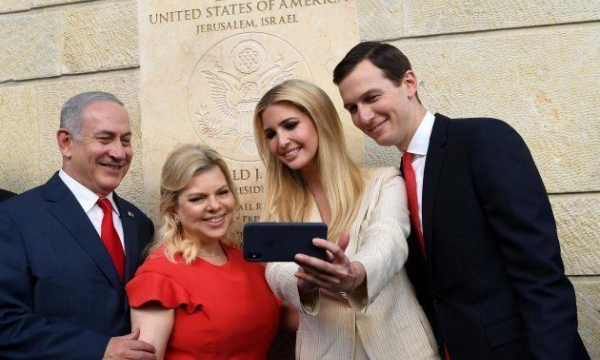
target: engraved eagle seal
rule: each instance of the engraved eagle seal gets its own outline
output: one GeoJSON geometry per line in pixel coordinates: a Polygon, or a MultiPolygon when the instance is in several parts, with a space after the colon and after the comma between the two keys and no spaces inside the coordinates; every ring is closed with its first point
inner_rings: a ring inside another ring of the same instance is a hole
{"type": "Polygon", "coordinates": [[[268,34],[241,34],[227,38],[208,50],[197,65],[190,81],[190,115],[194,128],[202,140],[215,148],[225,157],[242,161],[254,161],[259,160],[253,132],[253,115],[255,106],[265,92],[283,81],[293,78],[311,79],[308,67],[298,52],[290,45],[278,38],[268,34]]]}

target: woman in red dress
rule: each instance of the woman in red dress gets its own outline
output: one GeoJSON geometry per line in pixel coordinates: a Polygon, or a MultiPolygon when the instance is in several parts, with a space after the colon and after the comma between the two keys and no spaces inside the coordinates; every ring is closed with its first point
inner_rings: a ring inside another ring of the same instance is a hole
{"type": "Polygon", "coordinates": [[[160,212],[162,224],[150,254],[126,288],[131,308],[132,328],[140,330],[140,339],[156,346],[158,359],[180,360],[195,359],[265,359],[270,344],[278,328],[280,302],[269,289],[264,277],[264,269],[261,265],[245,262],[240,251],[226,234],[238,203],[227,166],[216,152],[204,146],[184,145],[170,154],[162,170],[160,212]]]}

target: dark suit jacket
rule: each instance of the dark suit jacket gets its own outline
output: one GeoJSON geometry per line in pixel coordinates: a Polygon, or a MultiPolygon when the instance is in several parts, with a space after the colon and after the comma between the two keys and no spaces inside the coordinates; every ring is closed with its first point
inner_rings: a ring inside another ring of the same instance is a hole
{"type": "MultiPolygon", "coordinates": [[[[129,311],[124,287],[119,278],[110,257],[93,225],[74,196],[56,173],[46,184],[31,190],[0,205],[0,359],[101,359],[110,337],[123,335],[130,332],[129,311]]],[[[128,202],[115,196],[123,226],[125,240],[126,264],[125,281],[131,279],[139,264],[141,251],[153,235],[152,222],[138,209],[128,202]]]]}
{"type": "Polygon", "coordinates": [[[16,194],[6,190],[0,189],[0,202],[1,202],[8,199],[16,194]]]}
{"type": "Polygon", "coordinates": [[[465,119],[455,120],[436,114],[425,165],[422,202],[422,218],[427,257],[424,263],[415,238],[411,239],[411,254],[407,267],[421,301],[435,330],[438,341],[447,345],[452,360],[475,359],[479,360],[538,359],[550,360],[589,359],[578,334],[574,289],[565,275],[553,215],[544,185],[528,149],[520,136],[506,123],[492,119],[465,119]]]}

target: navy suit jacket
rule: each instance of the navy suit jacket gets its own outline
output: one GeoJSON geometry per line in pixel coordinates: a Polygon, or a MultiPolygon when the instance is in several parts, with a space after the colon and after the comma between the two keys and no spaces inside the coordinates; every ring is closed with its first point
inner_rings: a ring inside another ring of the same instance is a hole
{"type": "MultiPolygon", "coordinates": [[[[47,183],[0,204],[0,359],[101,359],[110,338],[130,333],[129,310],[124,285],[120,280],[109,255],[91,222],[74,196],[56,173],[47,183]]],[[[132,278],[140,262],[141,252],[153,236],[153,224],[138,208],[115,195],[115,201],[119,209],[124,231],[126,259],[125,283],[132,278]]]]}
{"type": "Polygon", "coordinates": [[[539,359],[550,360],[589,359],[577,331],[577,319],[574,289],[564,273],[554,218],[545,188],[529,151],[521,137],[507,123],[492,119],[452,119],[436,114],[425,165],[422,200],[422,219],[427,258],[424,262],[416,240],[411,237],[411,253],[407,267],[423,306],[433,326],[439,343],[447,346],[452,360],[475,359],[497,360],[518,359],[539,359]]]}
{"type": "Polygon", "coordinates": [[[15,194],[11,192],[6,190],[0,189],[0,202],[1,202],[10,198],[17,194],[15,194]]]}

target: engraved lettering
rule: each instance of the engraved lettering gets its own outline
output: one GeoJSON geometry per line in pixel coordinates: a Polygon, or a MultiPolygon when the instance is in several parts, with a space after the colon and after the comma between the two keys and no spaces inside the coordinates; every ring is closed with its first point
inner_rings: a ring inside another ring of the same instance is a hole
{"type": "Polygon", "coordinates": [[[242,211],[250,211],[255,210],[255,204],[251,203],[246,203],[244,204],[240,204],[239,206],[239,210],[242,211]]]}
{"type": "Polygon", "coordinates": [[[281,0],[279,7],[279,9],[285,9],[301,7],[308,7],[317,5],[321,5],[334,4],[347,1],[348,0],[281,0]]]}
{"type": "Polygon", "coordinates": [[[241,195],[262,193],[264,190],[264,186],[255,185],[253,186],[242,186],[238,187],[238,193],[241,195]]]}
{"type": "Polygon", "coordinates": [[[202,15],[202,10],[195,8],[197,9],[191,9],[171,11],[163,13],[149,15],[149,20],[152,25],[184,21],[195,20],[199,19],[202,15]]]}
{"type": "Polygon", "coordinates": [[[246,180],[250,178],[250,171],[246,169],[242,169],[240,170],[232,170],[232,178],[237,181],[240,180],[246,180]]]}
{"type": "Polygon", "coordinates": [[[287,16],[273,17],[275,16],[265,17],[261,19],[261,26],[282,25],[292,23],[297,23],[298,21],[296,15],[297,14],[288,14],[287,16]]]}
{"type": "Polygon", "coordinates": [[[274,4],[274,0],[267,0],[269,1],[264,0],[258,2],[256,7],[258,11],[263,11],[270,10],[273,8],[274,4]]]}
{"type": "Polygon", "coordinates": [[[196,35],[203,33],[214,32],[228,30],[234,30],[252,28],[258,27],[257,26],[254,19],[248,20],[240,20],[225,22],[221,22],[197,25],[196,30],[196,35]]]}
{"type": "Polygon", "coordinates": [[[252,222],[256,222],[260,221],[260,216],[242,216],[242,221],[243,223],[252,222]]]}

